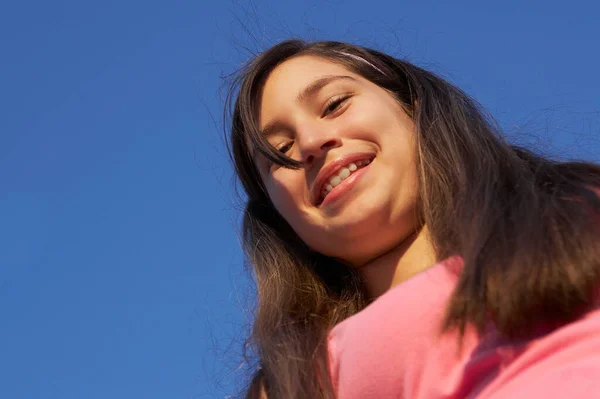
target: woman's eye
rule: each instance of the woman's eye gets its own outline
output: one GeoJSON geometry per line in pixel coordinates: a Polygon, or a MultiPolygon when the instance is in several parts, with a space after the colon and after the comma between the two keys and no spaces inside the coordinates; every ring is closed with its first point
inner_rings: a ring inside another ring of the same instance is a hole
{"type": "Polygon", "coordinates": [[[277,150],[284,154],[285,154],[290,150],[293,143],[293,142],[290,141],[290,142],[283,143],[275,148],[277,149],[277,150]]]}
{"type": "Polygon", "coordinates": [[[325,110],[323,116],[326,116],[335,111],[350,97],[348,96],[343,96],[341,97],[334,98],[326,105],[325,110]]]}

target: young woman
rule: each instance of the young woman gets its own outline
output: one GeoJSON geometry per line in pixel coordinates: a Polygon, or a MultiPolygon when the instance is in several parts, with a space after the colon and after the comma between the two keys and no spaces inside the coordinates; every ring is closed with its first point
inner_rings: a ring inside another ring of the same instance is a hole
{"type": "Polygon", "coordinates": [[[380,52],[344,43],[285,41],[257,56],[240,74],[232,92],[231,151],[237,173],[248,196],[243,221],[243,242],[256,279],[258,298],[251,342],[261,362],[246,397],[281,398],[565,398],[600,396],[600,310],[596,310],[600,277],[600,198],[600,165],[580,162],[556,162],[505,142],[480,107],[459,89],[434,74],[380,52]]]}

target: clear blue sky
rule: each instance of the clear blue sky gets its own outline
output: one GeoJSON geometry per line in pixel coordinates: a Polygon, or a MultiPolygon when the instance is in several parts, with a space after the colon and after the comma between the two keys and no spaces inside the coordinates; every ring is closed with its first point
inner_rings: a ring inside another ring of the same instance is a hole
{"type": "Polygon", "coordinates": [[[248,288],[236,233],[240,210],[233,191],[232,174],[222,141],[220,77],[235,70],[250,53],[289,36],[344,40],[377,47],[443,74],[481,101],[513,137],[528,143],[539,143],[549,153],[600,161],[599,3],[594,1],[344,1],[289,2],[268,0],[242,1],[41,1],[24,0],[0,5],[0,398],[112,398],[224,398],[236,388],[248,288]]]}

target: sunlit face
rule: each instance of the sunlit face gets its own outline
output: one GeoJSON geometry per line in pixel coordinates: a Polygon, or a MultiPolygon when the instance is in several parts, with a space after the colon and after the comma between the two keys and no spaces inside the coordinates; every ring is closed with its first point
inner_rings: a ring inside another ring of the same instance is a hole
{"type": "Polygon", "coordinates": [[[415,162],[415,124],[390,93],[340,65],[316,56],[299,56],[283,62],[268,77],[263,88],[259,113],[259,126],[272,145],[290,157],[303,162],[305,166],[297,171],[270,164],[261,157],[257,157],[256,162],[274,206],[296,232],[313,250],[358,266],[396,247],[416,229],[417,176],[415,162]]]}

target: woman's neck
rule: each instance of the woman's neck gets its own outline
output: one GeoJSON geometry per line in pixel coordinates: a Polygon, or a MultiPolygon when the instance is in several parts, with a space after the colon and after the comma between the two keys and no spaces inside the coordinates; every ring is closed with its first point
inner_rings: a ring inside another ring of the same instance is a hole
{"type": "Polygon", "coordinates": [[[384,293],[393,286],[397,285],[435,264],[436,260],[432,244],[429,239],[429,235],[426,227],[422,227],[397,246],[361,266],[359,270],[364,280],[368,294],[372,298],[376,298],[384,293]]]}

